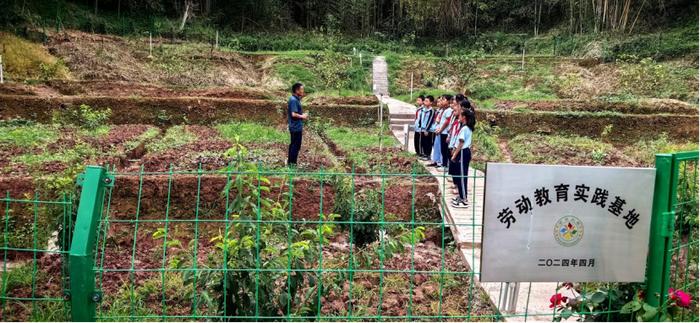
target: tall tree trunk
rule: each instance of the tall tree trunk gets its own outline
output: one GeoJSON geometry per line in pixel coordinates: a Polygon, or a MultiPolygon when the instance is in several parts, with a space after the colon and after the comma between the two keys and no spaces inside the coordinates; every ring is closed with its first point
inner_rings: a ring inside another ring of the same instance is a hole
{"type": "Polygon", "coordinates": [[[185,0],[184,3],[184,9],[182,18],[178,31],[181,32],[183,31],[186,23],[189,16],[192,4],[191,0],[185,0]]]}
{"type": "Polygon", "coordinates": [[[95,0],[94,3],[94,14],[97,15],[98,11],[98,0],[95,0]]]}

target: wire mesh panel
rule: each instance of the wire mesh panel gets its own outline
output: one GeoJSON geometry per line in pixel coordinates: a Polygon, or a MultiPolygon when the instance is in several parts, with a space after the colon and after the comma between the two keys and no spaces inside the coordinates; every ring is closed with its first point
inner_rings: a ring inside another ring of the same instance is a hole
{"type": "Polygon", "coordinates": [[[671,247],[668,251],[671,260],[670,269],[670,288],[668,297],[681,307],[689,307],[689,310],[683,310],[671,313],[673,315],[672,319],[679,321],[698,321],[698,301],[687,301],[684,295],[697,295],[700,287],[698,277],[698,152],[693,153],[680,153],[674,155],[674,161],[672,195],[672,209],[675,213],[675,223],[671,247]]]}
{"type": "Polygon", "coordinates": [[[8,190],[0,200],[2,204],[2,246],[0,250],[3,258],[0,288],[0,321],[64,321],[70,318],[66,298],[68,294],[67,267],[67,259],[73,223],[73,204],[71,196],[63,194],[59,199],[43,199],[38,193],[13,196],[8,190]]]}
{"type": "Polygon", "coordinates": [[[431,174],[415,172],[411,174],[315,172],[266,170],[257,165],[235,163],[221,170],[115,173],[115,186],[107,189],[103,216],[100,220],[95,269],[96,285],[102,296],[97,306],[96,319],[101,320],[342,320],[494,320],[500,317],[487,296],[476,284],[474,272],[469,268],[441,214],[439,184],[431,174]]]}
{"type": "Polygon", "coordinates": [[[186,171],[113,173],[116,185],[106,187],[94,259],[97,308],[94,319],[101,320],[369,320],[375,321],[398,320],[557,320],[575,318],[594,320],[628,319],[629,315],[620,316],[620,307],[640,288],[636,285],[605,283],[479,283],[477,270],[480,253],[483,172],[468,175],[470,209],[448,208],[452,177],[416,171],[410,174],[337,172],[306,172],[298,170],[267,170],[256,164],[234,163],[223,169],[186,171]],[[551,299],[556,296],[570,298],[569,302],[551,299]]]}

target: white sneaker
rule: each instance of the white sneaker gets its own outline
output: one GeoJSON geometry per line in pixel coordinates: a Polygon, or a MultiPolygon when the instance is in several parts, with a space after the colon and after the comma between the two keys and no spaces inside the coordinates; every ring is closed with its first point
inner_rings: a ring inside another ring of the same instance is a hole
{"type": "Polygon", "coordinates": [[[457,201],[453,201],[452,204],[453,207],[458,208],[466,208],[468,207],[468,203],[466,201],[459,199],[457,201]]]}

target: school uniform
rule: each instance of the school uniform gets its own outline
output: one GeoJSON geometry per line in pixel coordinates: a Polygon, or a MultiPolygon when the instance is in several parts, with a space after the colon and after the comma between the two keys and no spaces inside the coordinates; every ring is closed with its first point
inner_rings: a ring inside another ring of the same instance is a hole
{"type": "Polygon", "coordinates": [[[414,148],[417,156],[422,156],[422,147],[420,143],[421,134],[420,127],[420,118],[422,114],[423,106],[421,105],[422,106],[418,107],[415,113],[414,130],[414,148]]]}
{"type": "Polygon", "coordinates": [[[439,166],[443,165],[442,160],[442,154],[440,148],[441,148],[440,141],[440,136],[435,134],[435,132],[438,128],[439,123],[441,118],[441,116],[444,110],[439,108],[435,114],[433,124],[429,131],[434,136],[431,158],[431,160],[439,166]]]}
{"type": "Polygon", "coordinates": [[[472,130],[465,125],[461,125],[459,131],[455,137],[455,149],[459,141],[463,142],[461,149],[457,154],[454,160],[451,159],[450,168],[450,174],[453,175],[453,182],[457,187],[460,199],[465,202],[467,201],[467,178],[469,169],[469,165],[472,157],[470,148],[472,143],[472,130]]]}
{"type": "Polygon", "coordinates": [[[439,135],[436,135],[436,140],[439,141],[442,165],[443,167],[447,167],[449,163],[450,153],[447,140],[448,136],[450,130],[449,123],[453,115],[453,109],[448,106],[448,108],[444,109],[440,116],[440,119],[437,128],[438,129],[442,128],[445,124],[448,124],[439,135]]]}
{"type": "Polygon", "coordinates": [[[421,131],[421,142],[423,155],[429,159],[432,151],[433,141],[433,134],[428,131],[432,125],[434,120],[434,114],[435,112],[432,108],[424,107],[422,114],[421,121],[421,129],[423,132],[427,132],[427,134],[423,134],[421,131]]]}

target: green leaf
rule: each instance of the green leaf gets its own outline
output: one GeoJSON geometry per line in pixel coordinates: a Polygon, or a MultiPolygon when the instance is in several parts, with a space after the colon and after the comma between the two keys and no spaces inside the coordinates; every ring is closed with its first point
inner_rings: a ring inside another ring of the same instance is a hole
{"type": "Polygon", "coordinates": [[[641,303],[640,302],[635,300],[636,301],[633,301],[629,302],[622,307],[620,311],[621,314],[630,314],[635,312],[641,309],[642,307],[641,303]]]}
{"type": "Polygon", "coordinates": [[[653,321],[658,313],[658,308],[650,305],[646,303],[644,303],[642,307],[644,312],[644,313],[641,317],[643,321],[653,321]]]}
{"type": "Polygon", "coordinates": [[[564,309],[561,313],[561,317],[566,320],[566,319],[570,318],[573,314],[573,312],[569,309],[564,309]]]}
{"type": "Polygon", "coordinates": [[[596,291],[591,297],[591,301],[596,304],[599,304],[603,302],[607,299],[607,294],[601,291],[596,291]]]}

